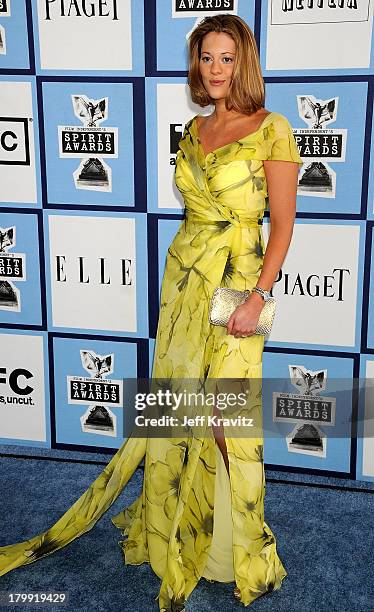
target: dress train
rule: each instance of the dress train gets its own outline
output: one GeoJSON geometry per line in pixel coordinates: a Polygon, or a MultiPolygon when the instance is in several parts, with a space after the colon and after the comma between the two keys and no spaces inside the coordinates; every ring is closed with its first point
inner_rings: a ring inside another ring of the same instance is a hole
{"type": "Polygon", "coordinates": [[[47,530],[30,539],[18,543],[0,547],[0,576],[20,566],[29,564],[60,549],[85,532],[89,531],[114,502],[129,480],[145,455],[147,439],[129,437],[119,449],[108,464],[96,479],[81,496],[61,517],[56,523],[47,530]]]}

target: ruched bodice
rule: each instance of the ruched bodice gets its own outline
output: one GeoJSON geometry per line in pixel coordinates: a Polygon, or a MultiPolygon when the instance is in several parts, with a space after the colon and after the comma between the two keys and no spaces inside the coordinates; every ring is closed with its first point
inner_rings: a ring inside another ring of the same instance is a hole
{"type": "Polygon", "coordinates": [[[235,225],[239,222],[242,227],[248,222],[262,218],[267,205],[267,184],[263,161],[275,159],[302,163],[289,122],[282,114],[272,112],[266,116],[259,129],[245,137],[216,149],[205,156],[198,136],[196,115],[186,124],[183,136],[179,143],[175,173],[175,182],[183,196],[186,214],[190,212],[203,217],[206,221],[212,219],[229,221],[235,225]]]}

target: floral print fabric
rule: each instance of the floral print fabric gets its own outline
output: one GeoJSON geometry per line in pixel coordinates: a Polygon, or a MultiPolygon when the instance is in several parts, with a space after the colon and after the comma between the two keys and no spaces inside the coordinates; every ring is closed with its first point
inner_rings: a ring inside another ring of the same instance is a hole
{"type": "MultiPolygon", "coordinates": [[[[160,314],[156,339],[152,378],[197,380],[224,379],[253,380],[246,410],[259,426],[256,436],[237,437],[225,432],[230,469],[234,580],[241,592],[241,601],[246,606],[265,593],[279,588],[286,572],[277,553],[274,535],[264,520],[265,482],[263,460],[261,385],[264,337],[256,335],[245,338],[235,338],[222,327],[210,325],[208,317],[209,301],[216,286],[226,286],[242,290],[253,288],[262,269],[264,247],[260,221],[268,202],[264,160],[301,161],[290,125],[283,115],[271,112],[256,132],[205,155],[198,137],[195,116],[186,124],[177,155],[174,180],[184,199],[186,213],[168,250],[160,298],[160,314]]],[[[157,598],[160,612],[184,611],[186,601],[203,574],[213,533],[216,460],[214,435],[206,429],[203,436],[190,431],[180,438],[128,438],[98,477],[65,514],[48,530],[26,541],[0,547],[0,575],[52,553],[92,528],[121,492],[144,457],[144,476],[142,492],[137,500],[111,519],[125,538],[119,542],[127,564],[149,563],[162,582],[157,598]]]]}

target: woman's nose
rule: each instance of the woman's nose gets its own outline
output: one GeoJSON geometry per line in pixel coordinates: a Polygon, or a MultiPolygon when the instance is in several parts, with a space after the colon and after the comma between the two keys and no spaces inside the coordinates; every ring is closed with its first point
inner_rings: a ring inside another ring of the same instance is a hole
{"type": "Polygon", "coordinates": [[[213,74],[217,74],[221,72],[222,70],[222,68],[219,62],[217,61],[213,61],[211,65],[211,71],[213,74]]]}

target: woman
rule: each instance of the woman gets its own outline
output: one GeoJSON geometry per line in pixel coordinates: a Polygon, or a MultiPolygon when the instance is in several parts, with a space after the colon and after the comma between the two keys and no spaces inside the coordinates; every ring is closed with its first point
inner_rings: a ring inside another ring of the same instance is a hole
{"type": "MultiPolygon", "coordinates": [[[[294,224],[298,164],[302,164],[289,123],[283,115],[264,109],[264,88],[254,36],[243,20],[230,15],[220,15],[204,19],[192,33],[189,40],[189,82],[192,100],[202,106],[214,104],[214,112],[208,117],[195,116],[186,124],[177,155],[175,177],[176,183],[184,198],[186,214],[168,251],[162,287],[152,380],[184,379],[202,381],[217,380],[217,389],[227,380],[261,380],[264,337],[253,333],[263,305],[263,296],[255,291],[230,317],[227,328],[211,325],[208,318],[209,301],[215,288],[220,285],[243,290],[258,287],[265,291],[270,290],[288,249],[294,224]],[[268,200],[270,204],[271,231],[265,257],[261,221],[268,200]]],[[[158,598],[160,611],[183,610],[188,597],[201,578],[236,583],[235,596],[246,606],[265,593],[279,588],[286,572],[277,554],[274,535],[264,520],[264,480],[261,395],[253,384],[249,399],[249,413],[260,428],[259,436],[225,436],[225,429],[214,423],[203,435],[190,434],[177,438],[128,438],[99,476],[67,512],[47,531],[24,542],[0,548],[0,574],[48,555],[90,529],[116,499],[141,461],[145,457],[143,489],[139,498],[111,520],[128,538],[120,542],[127,564],[148,562],[162,581],[158,598]]],[[[214,405],[213,415],[221,414],[214,405]]]]}

